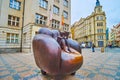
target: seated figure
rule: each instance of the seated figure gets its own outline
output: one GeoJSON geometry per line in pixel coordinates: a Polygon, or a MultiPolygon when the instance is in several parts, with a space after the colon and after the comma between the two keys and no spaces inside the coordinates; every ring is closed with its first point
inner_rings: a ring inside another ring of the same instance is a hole
{"type": "Polygon", "coordinates": [[[35,61],[37,65],[41,70],[42,74],[58,75],[75,74],[76,71],[82,66],[83,62],[83,57],[81,53],[81,49],[79,44],[75,41],[71,39],[68,38],[68,32],[66,35],[66,32],[61,32],[57,30],[51,30],[47,28],[41,28],[38,32],[37,36],[36,34],[35,36],[32,43],[33,44],[32,47],[33,45],[33,50],[35,61]]]}

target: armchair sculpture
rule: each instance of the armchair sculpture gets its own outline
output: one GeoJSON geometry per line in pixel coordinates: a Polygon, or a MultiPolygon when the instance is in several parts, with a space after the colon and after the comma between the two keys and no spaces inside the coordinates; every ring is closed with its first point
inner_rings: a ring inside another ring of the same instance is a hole
{"type": "Polygon", "coordinates": [[[79,44],[75,41],[73,40],[68,38],[68,35],[64,35],[67,33],[63,32],[59,32],[58,30],[51,30],[47,28],[41,28],[38,32],[37,36],[36,34],[35,36],[32,43],[33,45],[33,50],[35,61],[37,65],[41,70],[43,74],[58,75],[75,74],[76,71],[82,66],[83,62],[83,57],[81,53],[81,50],[79,44]]]}

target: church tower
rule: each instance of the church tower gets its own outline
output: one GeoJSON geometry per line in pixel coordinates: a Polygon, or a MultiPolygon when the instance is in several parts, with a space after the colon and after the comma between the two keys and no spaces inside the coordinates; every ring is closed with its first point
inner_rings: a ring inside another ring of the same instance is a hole
{"type": "Polygon", "coordinates": [[[100,1],[98,0],[96,0],[96,4],[95,9],[94,8],[95,13],[99,13],[102,12],[102,6],[100,5],[100,1]]]}
{"type": "Polygon", "coordinates": [[[95,42],[98,47],[102,47],[106,45],[106,17],[105,13],[102,9],[102,7],[99,0],[96,0],[96,4],[94,9],[94,13],[95,17],[94,15],[95,19],[95,26],[94,24],[95,30],[93,31],[97,32],[94,34],[96,35],[95,38],[95,42]]]}

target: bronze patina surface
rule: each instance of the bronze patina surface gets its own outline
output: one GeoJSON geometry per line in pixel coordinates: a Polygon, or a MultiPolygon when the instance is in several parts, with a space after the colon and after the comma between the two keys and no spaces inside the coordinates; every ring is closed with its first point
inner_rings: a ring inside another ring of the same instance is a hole
{"type": "Polygon", "coordinates": [[[61,32],[57,30],[51,30],[47,28],[43,28],[39,30],[37,35],[35,35],[35,36],[32,43],[33,43],[33,49],[35,61],[37,65],[42,71],[43,74],[49,74],[55,76],[71,74],[75,73],[82,65],[83,63],[83,57],[81,53],[81,49],[78,43],[75,41],[69,38],[68,37],[69,33],[67,32],[61,32]]]}

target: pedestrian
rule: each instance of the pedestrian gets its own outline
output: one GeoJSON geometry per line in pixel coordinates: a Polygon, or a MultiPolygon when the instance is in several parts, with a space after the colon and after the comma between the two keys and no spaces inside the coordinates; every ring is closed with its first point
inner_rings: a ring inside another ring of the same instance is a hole
{"type": "Polygon", "coordinates": [[[94,50],[95,46],[93,42],[92,47],[92,52],[95,52],[95,48],[94,50]]]}

